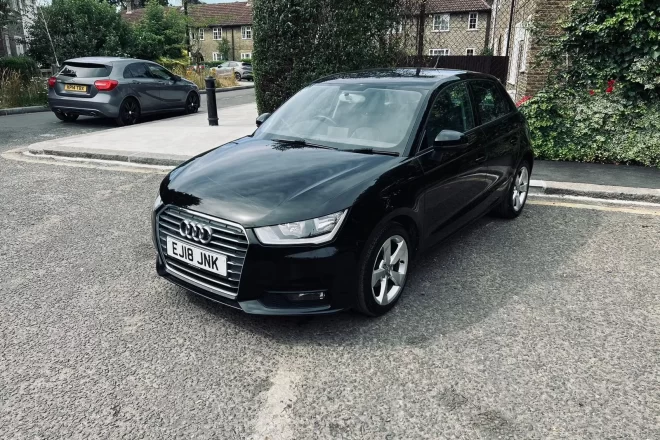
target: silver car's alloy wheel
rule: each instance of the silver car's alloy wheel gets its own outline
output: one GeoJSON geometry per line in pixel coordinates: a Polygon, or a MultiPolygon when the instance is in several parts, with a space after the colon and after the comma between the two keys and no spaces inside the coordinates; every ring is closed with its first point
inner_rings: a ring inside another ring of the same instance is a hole
{"type": "Polygon", "coordinates": [[[401,292],[404,284],[408,267],[408,247],[405,239],[397,234],[385,240],[376,258],[372,273],[372,294],[377,304],[384,306],[389,304],[396,299],[401,292]]]}
{"type": "Polygon", "coordinates": [[[513,208],[516,212],[521,210],[525,203],[528,192],[529,184],[529,173],[526,167],[521,167],[516,176],[514,181],[514,185],[512,193],[512,204],[513,208]]]}

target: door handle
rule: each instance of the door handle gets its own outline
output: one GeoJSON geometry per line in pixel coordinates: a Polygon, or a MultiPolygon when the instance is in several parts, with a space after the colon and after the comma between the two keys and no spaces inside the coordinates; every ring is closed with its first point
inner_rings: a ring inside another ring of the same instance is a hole
{"type": "Polygon", "coordinates": [[[133,80],[132,83],[135,84],[140,84],[140,82],[136,80],[133,80]]]}

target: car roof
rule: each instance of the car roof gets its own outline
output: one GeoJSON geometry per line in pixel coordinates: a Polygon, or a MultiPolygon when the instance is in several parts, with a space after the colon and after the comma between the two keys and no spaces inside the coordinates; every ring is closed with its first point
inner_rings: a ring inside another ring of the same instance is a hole
{"type": "Polygon", "coordinates": [[[130,58],[118,57],[104,57],[100,56],[98,57],[82,57],[66,60],[65,63],[70,63],[68,62],[77,63],[104,64],[109,64],[117,62],[126,61],[144,61],[130,58]]]}
{"type": "Polygon", "coordinates": [[[327,83],[331,84],[344,83],[375,83],[409,85],[414,85],[434,89],[443,83],[453,81],[460,79],[488,79],[498,81],[496,77],[487,74],[462,70],[431,68],[426,68],[404,67],[406,68],[375,69],[338,73],[317,80],[312,84],[327,83]]]}

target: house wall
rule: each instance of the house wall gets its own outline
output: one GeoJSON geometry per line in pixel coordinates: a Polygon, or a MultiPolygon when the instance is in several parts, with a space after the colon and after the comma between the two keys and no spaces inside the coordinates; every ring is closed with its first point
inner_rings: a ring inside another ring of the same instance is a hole
{"type": "MultiPolygon", "coordinates": [[[[253,53],[253,39],[242,39],[242,26],[222,26],[222,37],[228,40],[230,47],[230,56],[231,60],[241,60],[241,53],[253,53]]],[[[213,62],[213,52],[219,52],[218,47],[219,40],[213,40],[213,27],[206,27],[204,34],[204,40],[198,41],[200,51],[204,57],[205,62],[213,62]]]]}
{"type": "MultiPolygon", "coordinates": [[[[429,15],[425,22],[424,55],[430,55],[430,49],[450,49],[450,55],[466,55],[466,49],[471,48],[475,49],[475,55],[479,55],[486,46],[486,29],[490,13],[482,10],[478,15],[477,30],[468,30],[468,21],[469,13],[465,12],[458,12],[450,13],[450,22],[448,31],[433,31],[433,15],[429,15]]],[[[443,14],[433,14],[436,15],[445,15],[443,14]]]]}

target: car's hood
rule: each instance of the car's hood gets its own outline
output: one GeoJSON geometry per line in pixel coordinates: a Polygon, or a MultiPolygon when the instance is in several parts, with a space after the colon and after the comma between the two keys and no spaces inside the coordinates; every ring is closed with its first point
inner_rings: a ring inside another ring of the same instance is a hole
{"type": "Polygon", "coordinates": [[[392,156],[361,154],[320,148],[295,146],[272,141],[245,138],[210,151],[192,160],[173,171],[162,183],[161,192],[162,201],[242,224],[246,227],[264,226],[312,218],[332,213],[351,206],[357,197],[373,183],[377,177],[402,158],[392,156]]]}

